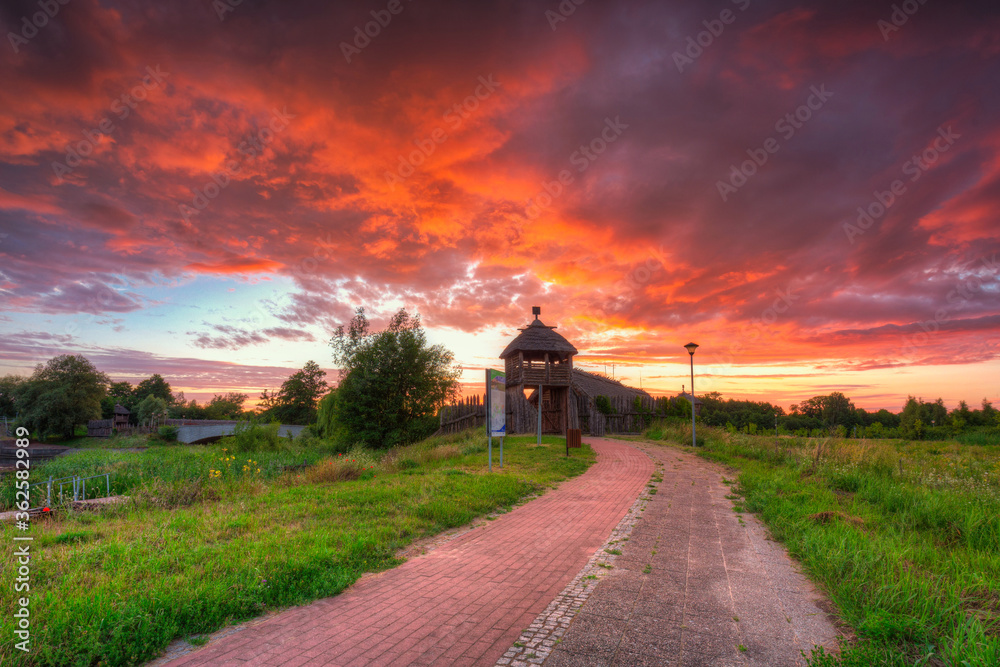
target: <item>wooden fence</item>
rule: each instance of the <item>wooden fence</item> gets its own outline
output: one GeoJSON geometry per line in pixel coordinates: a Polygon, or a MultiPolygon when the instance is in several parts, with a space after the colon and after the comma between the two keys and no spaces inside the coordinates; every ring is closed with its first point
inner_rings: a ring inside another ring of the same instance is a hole
{"type": "Polygon", "coordinates": [[[115,427],[113,419],[95,420],[88,421],[87,428],[87,435],[90,437],[110,437],[115,434],[120,435],[146,434],[155,432],[168,421],[164,418],[153,417],[138,424],[119,425],[115,427]]]}
{"type": "Polygon", "coordinates": [[[639,434],[649,427],[654,419],[665,410],[668,398],[641,397],[637,405],[634,397],[622,396],[607,397],[607,403],[605,407],[607,414],[598,409],[597,400],[581,395],[577,395],[577,411],[579,415],[580,428],[584,432],[597,437],[607,434],[639,434]]]}
{"type": "MultiPolygon", "coordinates": [[[[609,434],[635,434],[643,432],[660,415],[664,414],[669,407],[669,398],[641,397],[637,405],[634,398],[625,396],[607,397],[606,414],[598,409],[596,400],[586,396],[577,394],[569,416],[570,428],[578,426],[584,433],[597,437],[609,434]]],[[[485,428],[486,418],[485,395],[474,395],[441,409],[439,413],[440,423],[438,434],[453,433],[470,428],[485,428]]],[[[537,409],[520,395],[515,395],[513,401],[508,393],[507,400],[507,433],[535,433],[537,421],[537,409]]]]}
{"type": "Polygon", "coordinates": [[[456,403],[442,408],[439,412],[440,425],[437,434],[445,434],[454,433],[471,428],[484,428],[486,421],[485,395],[473,395],[465,398],[456,403]]]}

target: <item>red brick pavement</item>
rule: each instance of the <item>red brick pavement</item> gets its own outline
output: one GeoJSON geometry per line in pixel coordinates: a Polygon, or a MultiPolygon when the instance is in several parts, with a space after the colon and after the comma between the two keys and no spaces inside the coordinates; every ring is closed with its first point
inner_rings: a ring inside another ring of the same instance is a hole
{"type": "Polygon", "coordinates": [[[569,582],[607,538],[639,494],[654,469],[649,457],[621,441],[594,441],[597,461],[587,472],[485,525],[379,576],[363,580],[340,595],[286,611],[266,621],[230,635],[169,663],[173,667],[203,665],[227,667],[325,665],[492,665],[569,582]]]}

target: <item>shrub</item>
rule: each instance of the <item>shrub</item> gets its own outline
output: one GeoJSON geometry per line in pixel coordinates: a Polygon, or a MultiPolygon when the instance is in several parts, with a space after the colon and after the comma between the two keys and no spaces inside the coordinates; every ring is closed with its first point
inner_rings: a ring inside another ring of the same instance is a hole
{"type": "Polygon", "coordinates": [[[266,425],[251,421],[237,423],[232,436],[223,439],[223,443],[234,451],[243,452],[268,451],[281,451],[290,440],[287,438],[283,438],[279,435],[280,425],[277,421],[266,425]]]}
{"type": "Polygon", "coordinates": [[[165,425],[158,428],[158,435],[164,440],[172,442],[178,441],[177,440],[179,429],[177,426],[165,425]]]}

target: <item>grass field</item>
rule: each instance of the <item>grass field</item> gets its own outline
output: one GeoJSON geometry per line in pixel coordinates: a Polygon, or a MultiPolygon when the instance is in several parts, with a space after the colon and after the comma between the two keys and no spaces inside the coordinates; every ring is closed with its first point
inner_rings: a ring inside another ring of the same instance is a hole
{"type": "Polygon", "coordinates": [[[813,666],[926,665],[1000,665],[1000,446],[963,445],[956,442],[922,442],[787,438],[742,435],[698,427],[706,443],[695,450],[681,443],[690,442],[690,427],[658,425],[645,433],[645,439],[656,442],[666,441],[739,469],[736,508],[756,513],[838,606],[844,621],[856,630],[858,641],[845,646],[840,659],[814,655],[813,666]]]}
{"type": "MultiPolygon", "coordinates": [[[[204,634],[273,609],[304,603],[340,592],[365,573],[397,566],[396,551],[414,540],[466,523],[478,516],[507,509],[524,498],[586,470],[595,458],[590,448],[575,450],[568,460],[561,446],[533,446],[531,437],[506,439],[504,469],[487,474],[484,436],[468,433],[429,440],[385,455],[360,450],[326,456],[301,472],[265,475],[265,454],[232,454],[218,445],[210,447],[155,447],[140,453],[93,451],[53,462],[53,472],[74,462],[96,471],[109,466],[130,472],[124,478],[143,480],[131,486],[135,501],[103,512],[71,512],[34,523],[31,568],[31,653],[27,656],[13,649],[14,568],[0,572],[0,664],[9,665],[135,665],[155,657],[171,640],[204,634]],[[262,473],[246,468],[245,458],[260,460],[262,473]]],[[[11,545],[14,531],[9,523],[0,528],[0,539],[11,545]]],[[[48,467],[32,472],[35,480],[48,475],[48,467]]],[[[545,438],[550,445],[563,440],[545,438]]]]}

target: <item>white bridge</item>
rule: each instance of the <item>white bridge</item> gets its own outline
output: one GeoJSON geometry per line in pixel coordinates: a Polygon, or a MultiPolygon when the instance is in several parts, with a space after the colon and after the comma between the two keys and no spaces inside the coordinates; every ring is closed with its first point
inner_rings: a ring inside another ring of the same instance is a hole
{"type": "MultiPolygon", "coordinates": [[[[187,444],[193,444],[213,441],[232,434],[236,428],[239,422],[212,422],[198,425],[197,420],[167,420],[167,424],[177,426],[178,430],[177,441],[187,444]]],[[[300,434],[305,425],[287,425],[281,424],[279,430],[279,436],[292,438],[300,434]]]]}

